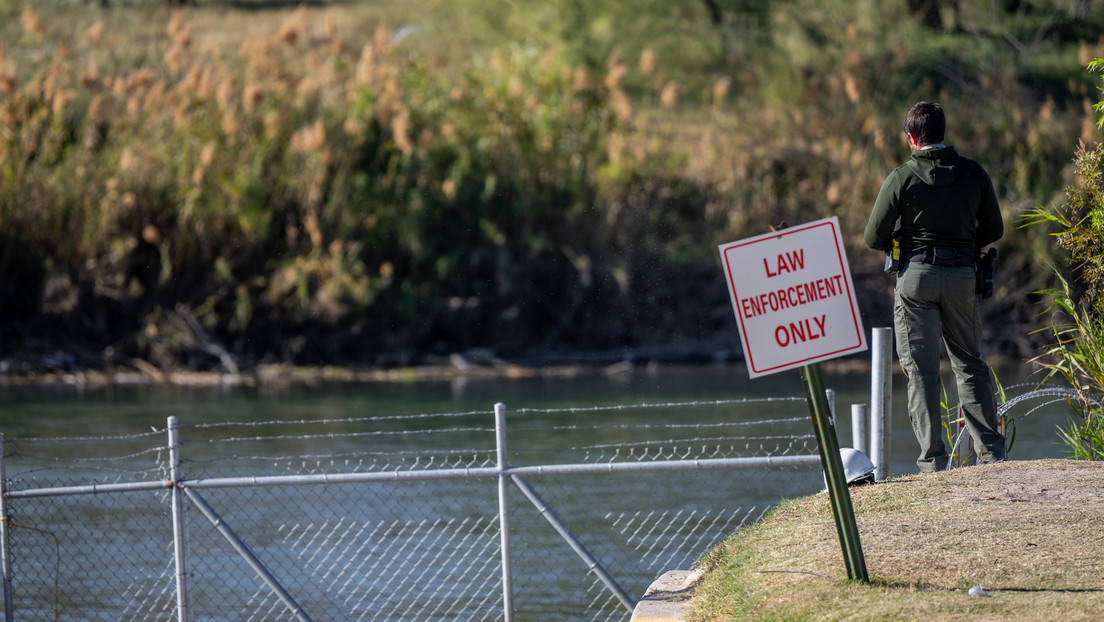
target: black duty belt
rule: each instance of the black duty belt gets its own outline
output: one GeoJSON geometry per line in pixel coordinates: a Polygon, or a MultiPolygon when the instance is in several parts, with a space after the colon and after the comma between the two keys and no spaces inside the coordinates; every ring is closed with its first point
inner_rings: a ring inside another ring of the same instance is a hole
{"type": "Polygon", "coordinates": [[[946,267],[965,266],[973,266],[975,262],[974,252],[954,247],[935,246],[923,250],[903,254],[902,261],[916,262],[946,267]]]}

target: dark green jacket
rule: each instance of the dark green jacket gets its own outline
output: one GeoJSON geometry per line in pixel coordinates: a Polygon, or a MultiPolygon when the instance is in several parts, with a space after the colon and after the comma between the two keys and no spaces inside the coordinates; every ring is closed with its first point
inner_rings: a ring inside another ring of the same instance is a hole
{"type": "Polygon", "coordinates": [[[950,246],[973,252],[1000,239],[1003,234],[1003,221],[991,179],[980,164],[958,154],[954,147],[912,151],[909,162],[892,171],[883,183],[866,227],[864,238],[870,248],[887,251],[899,219],[901,250],[906,253],[925,249],[931,246],[950,246]]]}

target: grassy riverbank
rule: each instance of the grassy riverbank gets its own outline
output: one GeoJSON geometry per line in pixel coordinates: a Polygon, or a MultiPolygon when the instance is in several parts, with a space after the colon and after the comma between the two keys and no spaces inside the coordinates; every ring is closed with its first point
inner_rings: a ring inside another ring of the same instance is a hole
{"type": "Polygon", "coordinates": [[[1104,482],[1104,463],[1082,461],[1046,460],[1009,462],[958,469],[938,474],[904,476],[851,491],[870,580],[869,584],[849,583],[826,494],[785,502],[760,523],[740,531],[708,555],[703,564],[706,571],[696,593],[692,621],[759,620],[1096,620],[1104,603],[1104,547],[1099,536],[1104,507],[1098,493],[1104,482]],[[980,584],[991,597],[971,597],[967,590],[980,584]]]}
{"type": "Polygon", "coordinates": [[[860,243],[865,216],[884,175],[907,156],[899,134],[901,112],[916,99],[941,99],[950,113],[952,142],[987,166],[997,182],[1008,225],[986,339],[992,351],[1027,358],[1037,348],[1034,291],[1044,288],[1055,256],[1044,231],[1015,228],[1024,210],[1061,198],[1076,142],[1095,139],[1092,79],[1081,70],[1087,59],[1104,54],[1101,17],[1076,15],[1070,2],[1035,2],[961,7],[939,32],[924,26],[899,3],[792,0],[722,7],[718,21],[705,3],[517,2],[492,5],[468,0],[315,4],[295,8],[279,2],[206,3],[172,12],[161,3],[0,2],[0,364],[26,373],[119,365],[156,374],[179,370],[234,372],[262,365],[406,365],[477,348],[508,358],[576,351],[690,350],[718,357],[740,348],[716,254],[717,244],[763,232],[772,223],[839,216],[867,325],[888,325],[889,282],[880,272],[881,258],[860,243]]]}

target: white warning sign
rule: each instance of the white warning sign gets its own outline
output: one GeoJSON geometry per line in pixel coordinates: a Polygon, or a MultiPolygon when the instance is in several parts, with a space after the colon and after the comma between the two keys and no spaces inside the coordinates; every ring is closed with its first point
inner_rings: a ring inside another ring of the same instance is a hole
{"type": "Polygon", "coordinates": [[[751,378],[867,350],[865,334],[836,217],[821,220],[721,245],[719,249],[751,378]]]}

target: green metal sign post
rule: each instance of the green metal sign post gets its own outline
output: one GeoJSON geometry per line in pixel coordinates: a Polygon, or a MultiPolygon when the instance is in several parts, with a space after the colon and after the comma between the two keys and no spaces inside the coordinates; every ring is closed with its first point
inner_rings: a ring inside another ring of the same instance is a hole
{"type": "Polygon", "coordinates": [[[838,443],[819,363],[814,363],[800,368],[825,476],[829,496],[849,579],[864,582],[869,580],[853,508],[842,464],[838,443]]]}

